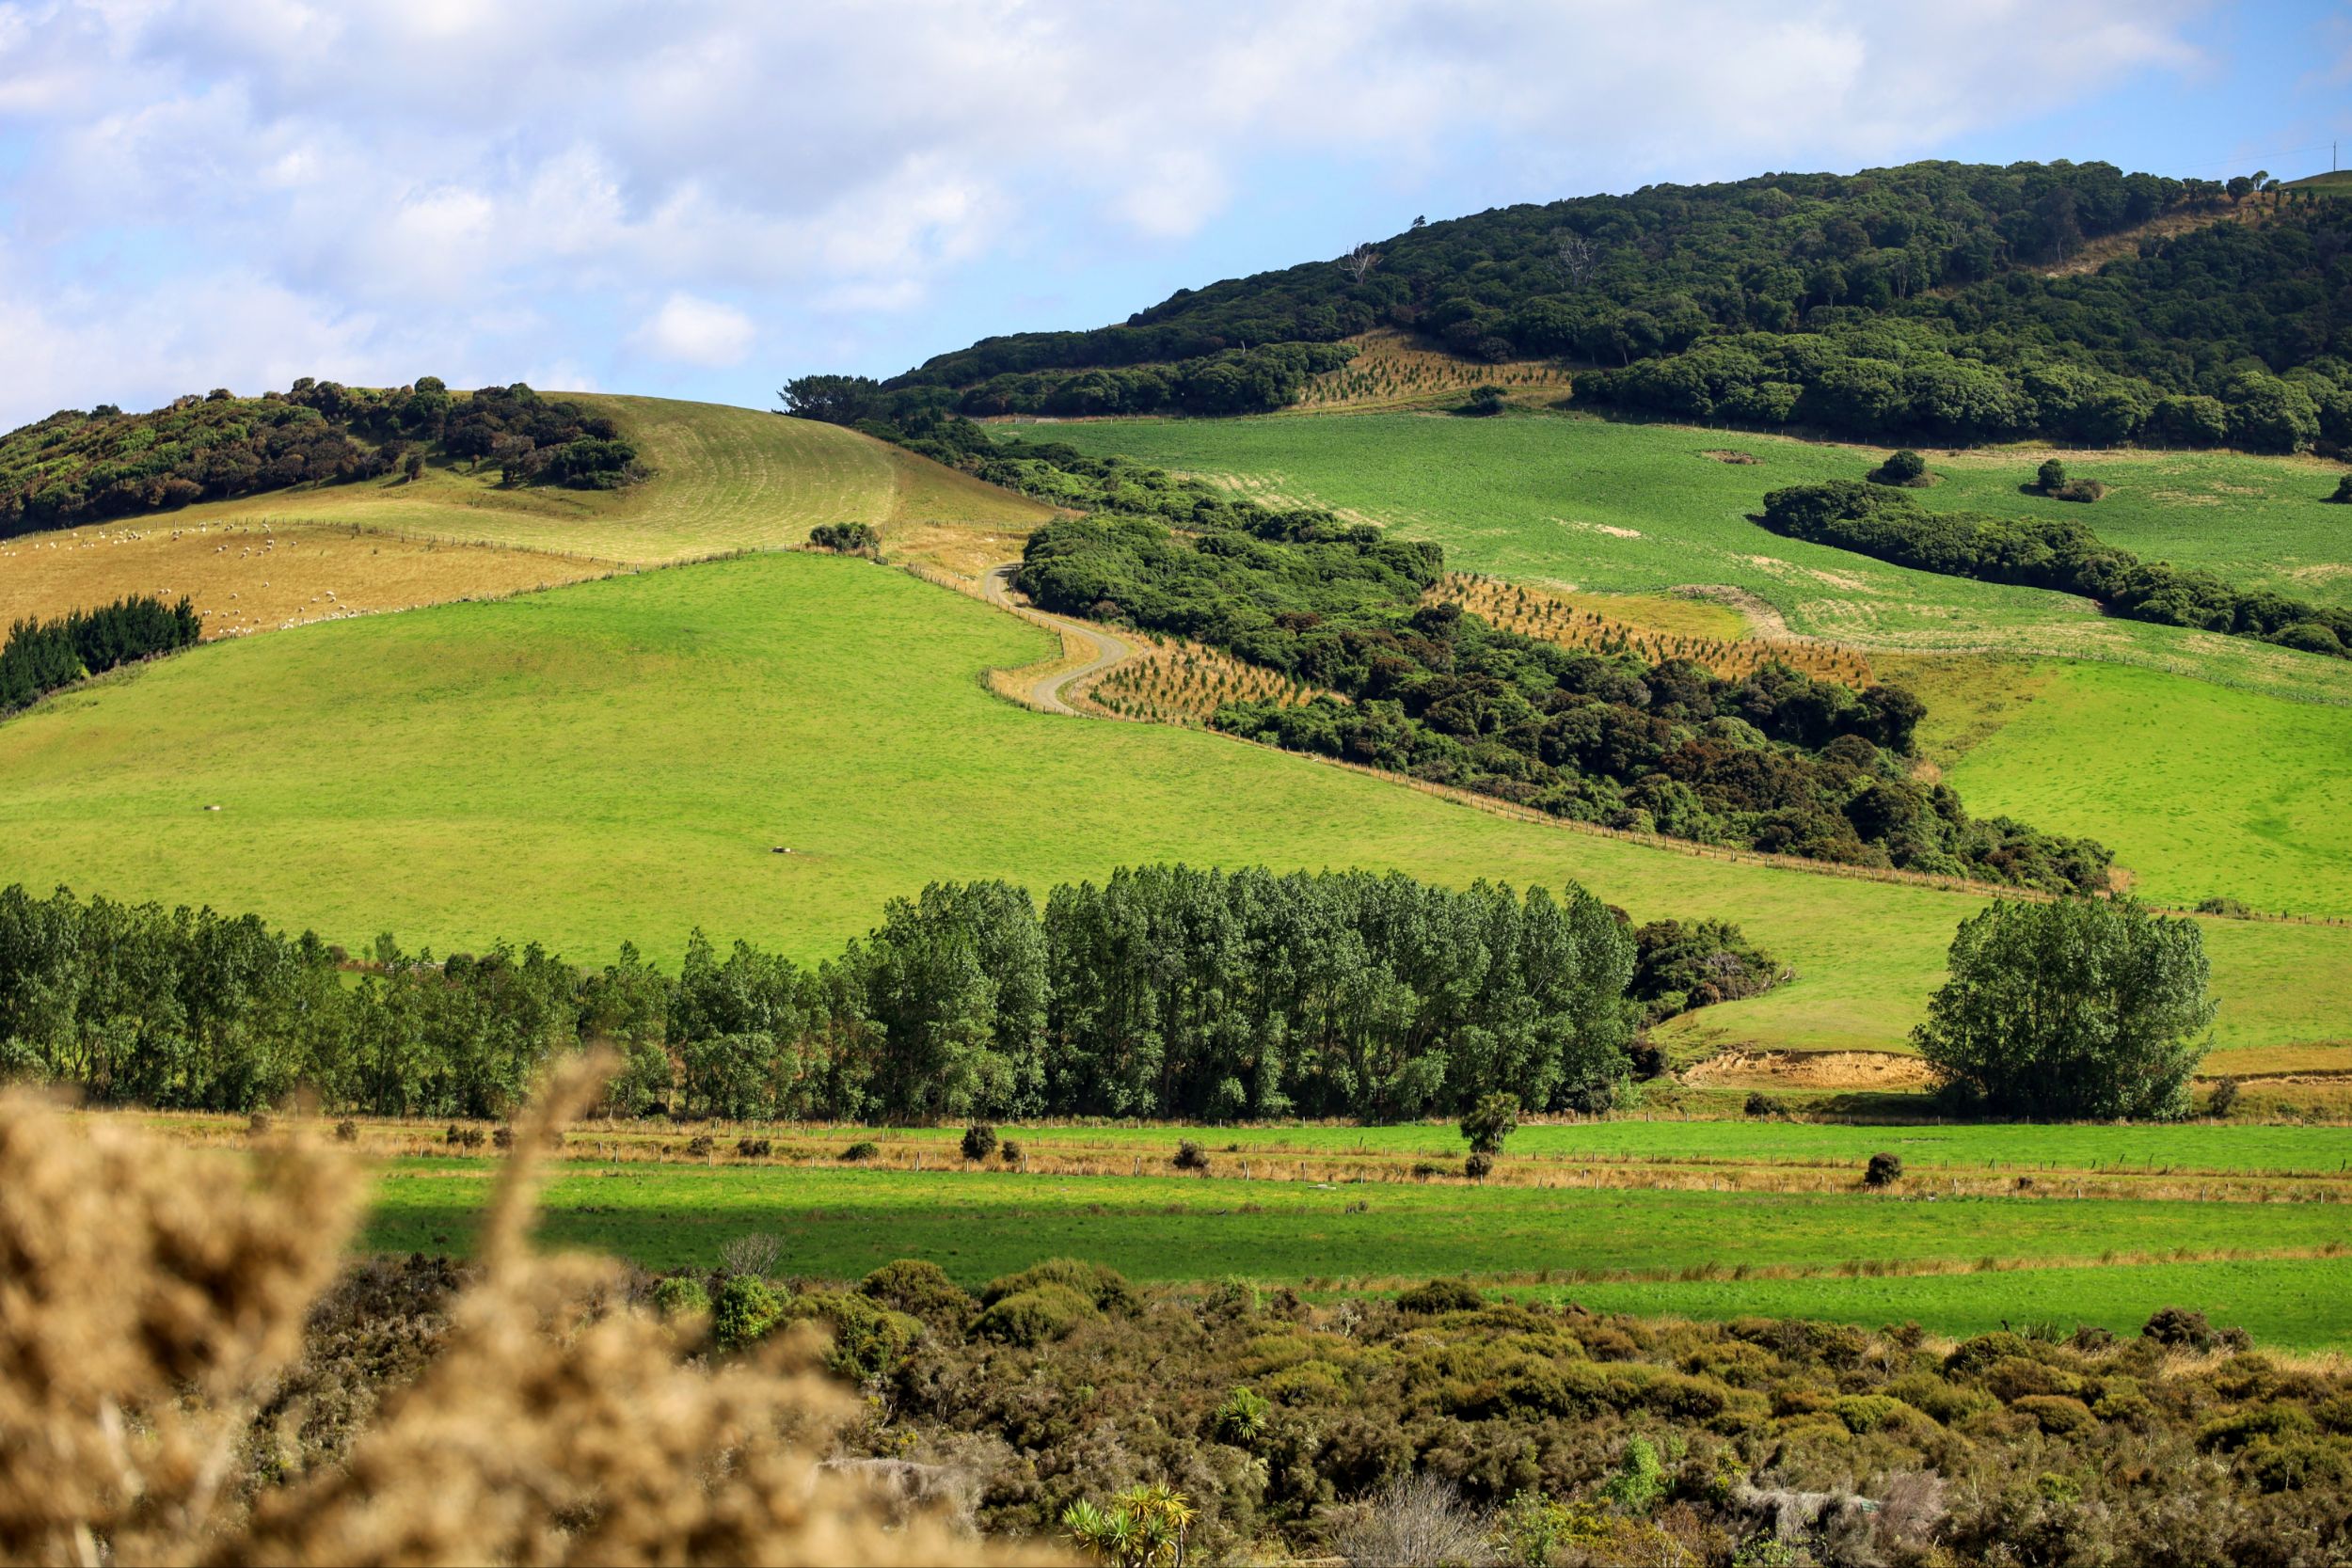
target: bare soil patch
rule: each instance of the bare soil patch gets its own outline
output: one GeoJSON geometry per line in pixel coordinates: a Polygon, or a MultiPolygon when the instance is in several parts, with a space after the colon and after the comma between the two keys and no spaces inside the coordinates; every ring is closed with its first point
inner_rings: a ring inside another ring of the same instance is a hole
{"type": "Polygon", "coordinates": [[[1691,1067],[1682,1075],[1685,1084],[1706,1086],[1748,1086],[1886,1092],[1922,1091],[1932,1088],[1938,1081],[1932,1069],[1919,1057],[1875,1052],[1830,1052],[1826,1053],[1747,1052],[1733,1050],[1691,1067]]]}

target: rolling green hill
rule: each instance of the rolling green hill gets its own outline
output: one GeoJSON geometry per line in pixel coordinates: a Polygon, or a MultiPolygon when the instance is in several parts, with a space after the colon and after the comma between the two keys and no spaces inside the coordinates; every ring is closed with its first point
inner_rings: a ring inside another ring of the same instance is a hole
{"type": "MultiPolygon", "coordinates": [[[[935,879],[1009,877],[1038,888],[1149,861],[1396,868],[1447,882],[1579,880],[1639,916],[1711,915],[1737,920],[1800,974],[1793,985],[1680,1022],[1676,1039],[1810,1048],[1900,1048],[1972,896],[1685,854],[1490,815],[1371,778],[1195,731],[1044,716],[989,696],[978,673],[1050,653],[1045,633],[978,603],[858,561],[774,553],[594,582],[495,603],[451,605],[209,646],[60,697],[0,727],[0,880],[247,910],[357,945],[384,928],[439,949],[537,939],[579,959],[611,953],[625,939],[671,962],[694,926],[817,958],[871,923],[882,900],[935,879]]],[[[2274,1047],[2337,1037],[2352,999],[2352,928],[2210,921],[2224,1047],[2274,1047]]]]}
{"type": "Polygon", "coordinates": [[[625,563],[651,563],[798,544],[818,522],[860,521],[871,523],[962,522],[1021,530],[1048,515],[1046,509],[856,432],[739,407],[636,397],[563,394],[612,420],[636,445],[652,476],[639,484],[610,491],[501,487],[495,468],[473,474],[463,464],[436,464],[415,483],[377,481],[275,492],[193,506],[169,515],[170,527],[183,529],[267,519],[275,524],[326,523],[580,555],[625,563]]]}
{"type": "MultiPolygon", "coordinates": [[[[1971,666],[1931,690],[1931,742],[1942,711],[1996,700],[1982,686],[2014,682],[2019,695],[1986,729],[2032,714],[2005,743],[1980,747],[1950,775],[1973,808],[2100,838],[2154,897],[2185,902],[2222,893],[2264,909],[2352,915],[2342,760],[2352,748],[2352,670],[2343,661],[2201,632],[2111,619],[2073,596],[1917,572],[1768,533],[1746,520],[1768,489],[1806,480],[1856,475],[1876,460],[1868,451],[1755,436],[1561,418],[1458,419],[1407,415],[1333,415],[1248,420],[1085,422],[1023,432],[1227,480],[1254,495],[1318,504],[1442,543],[1454,566],[1618,594],[1696,586],[1729,589],[1793,630],[1879,650],[2067,655],[2066,675],[2045,698],[2029,666],[1971,666]],[[1759,461],[1736,465],[1707,454],[1737,451],[1759,461]]],[[[2017,493],[2041,453],[2012,451],[1932,456],[1941,483],[1916,494],[1931,507],[2090,515],[2103,535],[2150,557],[2206,567],[2237,581],[2340,604],[2352,586],[2352,548],[2324,469],[2308,460],[2198,453],[2069,454],[2071,469],[2110,484],[2109,498],[2089,508],[2017,493]]]]}

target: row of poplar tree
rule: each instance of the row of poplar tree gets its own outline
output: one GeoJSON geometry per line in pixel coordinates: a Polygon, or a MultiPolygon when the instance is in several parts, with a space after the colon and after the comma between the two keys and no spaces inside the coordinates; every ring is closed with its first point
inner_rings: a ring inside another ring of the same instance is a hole
{"type": "Polygon", "coordinates": [[[1620,916],[1582,889],[1440,888],[1396,874],[1230,872],[1151,865],[1054,890],[1041,911],[1025,889],[1002,882],[936,884],[887,906],[878,927],[814,967],[739,942],[723,955],[697,932],[674,976],[628,948],[603,968],[579,968],[533,945],[440,958],[405,952],[388,936],[357,962],[310,934],[291,939],[250,916],[0,891],[0,1076],[69,1085],[95,1102],[246,1111],[307,1095],[326,1109],[389,1115],[495,1117],[513,1110],[548,1059],[601,1041],[622,1053],[612,1109],[732,1119],[810,1118],[904,1121],[1050,1115],[1221,1119],[1302,1116],[1389,1119],[1457,1112],[1486,1092],[1507,1088],[1533,1110],[1604,1105],[1627,1074],[1639,1006],[1628,997],[1636,944],[1620,916]]]}

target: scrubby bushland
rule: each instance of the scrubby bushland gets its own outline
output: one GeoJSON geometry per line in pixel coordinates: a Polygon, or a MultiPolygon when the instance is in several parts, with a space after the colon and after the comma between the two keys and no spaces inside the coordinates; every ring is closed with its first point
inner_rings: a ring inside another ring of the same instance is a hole
{"type": "MultiPolygon", "coordinates": [[[[1737,681],[1679,659],[1650,667],[1634,657],[1567,648],[1504,631],[1454,605],[1421,603],[1444,570],[1439,550],[1311,510],[1274,511],[1125,461],[1086,459],[1064,446],[1009,442],[972,460],[980,475],[1090,514],[1041,527],[1028,539],[1018,584],[1044,607],[1205,641],[1327,695],[1304,703],[1227,702],[1212,721],[1230,733],[1475,790],[1575,819],[1865,866],[1893,867],[2061,890],[2103,886],[2109,856],[2092,842],[2044,834],[2007,819],[1972,820],[1948,787],[1917,784],[1903,759],[1924,707],[1909,691],[1876,685],[1859,692],[1775,664],[1737,681]]],[[[966,437],[950,426],[915,444],[957,456],[966,437]]]]}
{"type": "Polygon", "coordinates": [[[0,437],[0,536],[167,510],[195,502],[293,486],[386,476],[430,452],[453,460],[496,464],[511,484],[546,481],[578,488],[613,488],[641,476],[636,451],[609,421],[570,401],[545,399],[520,383],[455,397],[437,377],[423,376],[412,386],[385,389],[350,388],[303,377],[287,392],[240,399],[222,388],[202,399],[190,395],[151,414],[128,415],[108,404],[87,413],[68,409],[0,437]]]}
{"type": "Polygon", "coordinates": [[[2337,657],[2352,657],[2352,610],[2317,605],[2265,591],[2240,591],[2209,573],[2147,562],[2102,541],[2080,521],[1931,512],[1906,497],[1854,481],[1786,487],[1767,494],[1761,524],[1775,532],[1930,572],[2084,594],[2121,617],[2252,638],[2337,657]]]}
{"type": "Polygon", "coordinates": [[[2179,1118],[2189,1112],[2188,1084],[2208,1042],[2215,1004],[2208,994],[2209,970],[2198,927],[2187,919],[2154,917],[2135,901],[2067,899],[2046,904],[1995,903],[1962,925],[1949,952],[1950,977],[1930,1001],[1928,1020],[1914,1032],[1918,1050],[1960,1095],[1997,1114],[2054,1119],[2179,1118]]]}
{"type": "MultiPolygon", "coordinates": [[[[1916,1330],[1753,1319],[1706,1325],[1594,1315],[1576,1307],[1498,1300],[1461,1279],[1436,1279],[1396,1296],[1307,1305],[1288,1291],[1138,1289],[1096,1265],[1057,1259],[964,1293],[930,1263],[889,1263],[853,1288],[812,1282],[773,1293],[773,1320],[720,1356],[723,1369],[753,1364],[802,1319],[829,1327],[834,1361],[863,1380],[866,1417],[836,1438],[841,1469],[880,1466],[961,1504],[991,1537],[1056,1537],[1075,1507],[1108,1508],[1139,1486],[1168,1488],[1188,1506],[1187,1560],[1261,1560],[1359,1552],[1384,1563],[1436,1541],[1441,1560],[1537,1560],[1532,1542],[1581,1564],[1814,1562],[1850,1566],[2010,1560],[2022,1544],[2050,1563],[2328,1562],[2352,1544],[2352,1377],[2337,1367],[2278,1362],[2192,1311],[2159,1311],[2139,1336],[2047,1326],[1932,1345],[1916,1330]]],[[[314,1332],[298,1384],[316,1405],[359,1412],[345,1423],[363,1444],[384,1385],[430,1378],[447,1335],[444,1275],[428,1274],[414,1290],[354,1289],[337,1333],[314,1332]],[[380,1373],[345,1345],[412,1342],[380,1373]]],[[[638,1282],[628,1295],[691,1300],[725,1281],[691,1275],[675,1285],[638,1282]]]]}
{"type": "Polygon", "coordinates": [[[154,596],[137,594],[88,611],[76,610],[50,622],[27,619],[15,623],[0,651],[0,716],[29,705],[46,693],[122,665],[191,646],[199,639],[201,619],[185,596],[170,607],[154,596]]]}
{"type": "Polygon", "coordinates": [[[1061,366],[1051,349],[1024,348],[993,362],[1000,367],[967,386],[902,377],[879,383],[863,376],[812,375],[790,380],[778,395],[787,413],[851,425],[867,420],[900,422],[950,412],[974,418],[1025,413],[1085,417],[1176,413],[1206,417],[1260,413],[1292,404],[1311,377],[1343,367],[1355,356],[1352,346],[1327,342],[1288,342],[1228,348],[1202,343],[1200,351],[1164,363],[1061,366]]]}
{"type": "MultiPolygon", "coordinates": [[[[1971,443],[2036,434],[2074,444],[2236,445],[2269,451],[2352,439],[2352,325],[2341,284],[2352,208],[2312,192],[2254,193],[2252,181],[2176,180],[2094,163],[1988,166],[1930,162],[1844,175],[1790,173],[1507,207],[1417,227],[1366,247],[1369,266],[1322,260],[1179,293],[1113,326],[992,338],[879,384],[834,376],[794,383],[793,409],[818,418],[901,421],[954,411],[1136,412],[1173,406],[1161,388],[1226,358],[1273,360],[1379,326],[1402,327],[1470,359],[1559,357],[1596,367],[1577,375],[1577,399],[1641,415],[1755,426],[1805,425],[1864,439],[1971,443]],[[2090,242],[2167,215],[2255,216],[2150,241],[2087,276],[2043,275],[2090,242]]],[[[1214,398],[1189,411],[1251,412],[1296,394],[1269,372],[1247,404],[1214,398]]]]}
{"type": "Polygon", "coordinates": [[[1582,890],[1443,889],[1397,875],[1225,873],[1160,866],[1054,890],[1041,916],[1025,891],[1001,883],[935,885],[886,908],[882,925],[834,959],[808,969],[739,942],[724,957],[697,933],[673,979],[627,948],[602,970],[581,971],[534,946],[435,959],[383,939],[348,986],[336,949],[271,932],[257,919],[0,890],[0,1076],[66,1084],[96,1102],[246,1110],[303,1093],[332,1108],[413,1116],[498,1116],[517,1103],[535,1070],[595,1038],[622,1053],[607,1105],[626,1115],[659,1107],[688,1117],[942,1119],[1057,1114],[1217,1119],[1294,1115],[1395,1118],[1462,1109],[1503,1085],[1540,1110],[1593,1101],[1624,1077],[1644,998],[1629,993],[1637,945],[1618,915],[1582,890]]]}

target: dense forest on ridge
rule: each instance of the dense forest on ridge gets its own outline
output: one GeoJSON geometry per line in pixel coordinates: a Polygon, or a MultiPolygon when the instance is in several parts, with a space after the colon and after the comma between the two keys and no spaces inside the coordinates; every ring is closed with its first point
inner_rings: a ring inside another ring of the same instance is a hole
{"type": "Polygon", "coordinates": [[[924,415],[1240,413],[1284,406],[1304,378],[1275,371],[1281,351],[1346,352],[1341,341],[1377,326],[1401,326],[1473,361],[1551,356],[1595,369],[1577,379],[1578,401],[1674,419],[1966,442],[2030,436],[2101,445],[2129,440],[2279,451],[2352,436],[2352,208],[2312,189],[2279,190],[2275,182],[2173,180],[2095,163],[1984,166],[1935,162],[1843,175],[1783,173],[1705,186],[1662,185],[1423,223],[1349,255],[1181,292],[1116,326],[992,338],[882,383],[839,376],[796,382],[795,412],[906,423],[924,415]],[[2202,221],[2085,273],[2049,275],[2106,238],[2181,216],[2202,221]],[[1216,394],[1184,390],[1208,376],[1216,394]]]}

